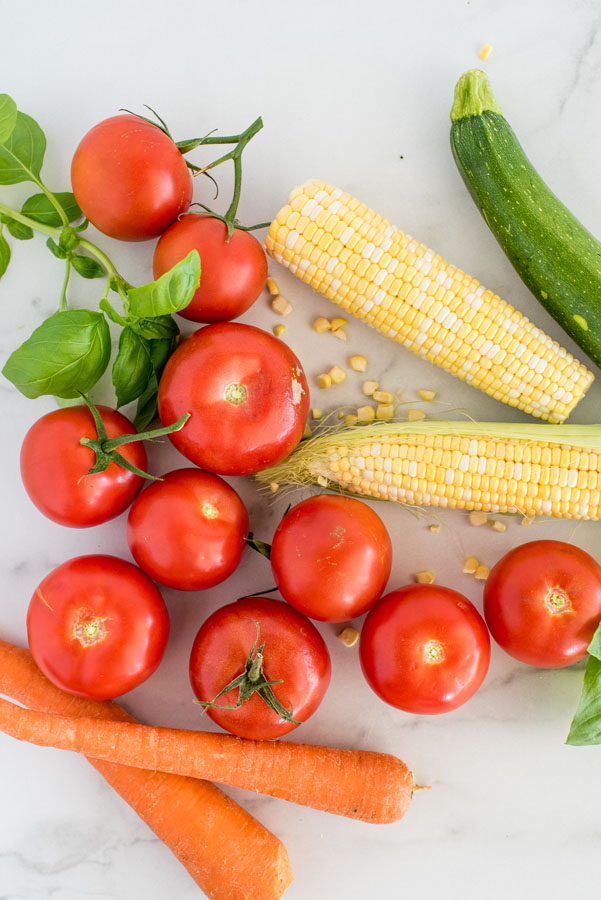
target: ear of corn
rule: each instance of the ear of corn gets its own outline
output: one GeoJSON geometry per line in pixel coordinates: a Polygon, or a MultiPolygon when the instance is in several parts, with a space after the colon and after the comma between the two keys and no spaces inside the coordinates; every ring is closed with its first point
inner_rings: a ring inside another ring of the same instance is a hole
{"type": "Polygon", "coordinates": [[[324,433],[302,444],[283,462],[256,476],[261,481],[304,485],[313,483],[367,497],[392,500],[411,505],[441,507],[500,513],[519,513],[525,516],[547,516],[586,519],[601,519],[601,426],[559,426],[422,421],[399,423],[383,423],[324,433]]]}
{"type": "Polygon", "coordinates": [[[540,418],[556,423],[563,422],[591,384],[593,376],[581,363],[506,302],[469,275],[445,262],[440,256],[343,191],[321,181],[310,181],[293,191],[288,202],[272,222],[265,244],[269,254],[308,284],[342,308],[414,352],[501,401],[540,418]]]}

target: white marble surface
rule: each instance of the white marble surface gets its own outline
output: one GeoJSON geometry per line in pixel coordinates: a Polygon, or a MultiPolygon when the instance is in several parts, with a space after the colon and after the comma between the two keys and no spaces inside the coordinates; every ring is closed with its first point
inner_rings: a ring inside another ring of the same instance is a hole
{"type": "MultiPolygon", "coordinates": [[[[575,349],[524,288],[482,222],[455,169],[448,145],[448,114],[455,80],[464,69],[480,65],[477,52],[485,42],[494,46],[486,67],[506,114],[557,193],[596,234],[601,234],[601,183],[598,177],[601,142],[601,21],[598,2],[468,0],[284,2],[134,2],[9,4],[0,0],[3,26],[2,85],[23,109],[38,119],[48,135],[47,182],[59,190],[67,186],[70,155],[88,127],[122,107],[155,106],[179,136],[240,130],[261,113],[266,125],[246,151],[241,218],[252,222],[273,216],[293,186],[309,177],[321,177],[349,190],[494,288],[571,349],[575,349]]],[[[417,795],[404,822],[376,828],[235,791],[236,797],[287,843],[295,876],[288,900],[414,896],[425,898],[557,898],[588,893],[598,884],[601,790],[598,748],[567,748],[563,743],[580,691],[582,667],[556,672],[527,668],[494,649],[489,674],[481,690],[466,706],[444,717],[418,718],[388,708],[372,694],[360,675],[356,650],[342,648],[331,625],[321,627],[334,659],[331,689],[317,715],[296,734],[302,739],[389,751],[404,758],[433,790],[417,795]]],[[[191,900],[201,895],[186,872],[82,758],[24,745],[0,735],[0,900],[191,900]]],[[[0,636],[24,644],[26,607],[32,591],[49,569],[80,552],[107,552],[128,557],[124,517],[94,530],[70,531],[45,520],[27,500],[18,475],[18,451],[27,427],[53,404],[51,400],[28,401],[1,381],[2,512],[0,636]]],[[[461,408],[484,420],[523,418],[352,321],[348,345],[311,331],[315,314],[333,314],[335,309],[285,272],[276,271],[282,289],[294,304],[286,336],[312,377],[355,350],[367,353],[371,375],[414,400],[417,387],[432,387],[440,396],[435,415],[460,415],[461,408]]],[[[468,552],[492,565],[510,546],[543,536],[573,541],[599,557],[600,524],[540,522],[527,531],[511,520],[505,535],[470,528],[461,512],[416,519],[402,507],[377,507],[394,537],[393,587],[402,585],[420,568],[434,568],[439,580],[481,604],[481,584],[460,572],[468,552]],[[432,536],[425,525],[437,519],[441,533],[432,536]]],[[[186,678],[188,654],[197,628],[210,611],[251,588],[264,589],[272,584],[265,560],[247,551],[240,572],[208,595],[165,591],[173,626],[165,661],[150,681],[123,700],[126,707],[148,723],[194,727],[199,723],[186,678]]],[[[61,270],[39,240],[14,248],[14,260],[0,287],[0,355],[2,359],[56,306],[61,270]]],[[[133,283],[148,280],[153,245],[122,245],[97,237],[133,283]]],[[[254,532],[268,540],[284,507],[259,501],[251,480],[236,480],[249,506],[254,532]]],[[[325,408],[358,401],[361,375],[325,395],[314,389],[313,404],[325,408]]],[[[599,418],[601,380],[572,416],[575,423],[599,418]]],[[[182,464],[176,452],[167,445],[150,450],[157,471],[182,464]]],[[[244,320],[270,328],[276,321],[264,296],[244,320]]],[[[95,285],[77,282],[80,302],[93,304],[95,285]]],[[[2,189],[2,197],[23,198],[29,188],[2,189]]],[[[228,195],[229,173],[219,171],[223,199],[228,195]]],[[[208,199],[205,183],[196,185],[198,199],[208,199]]]]}

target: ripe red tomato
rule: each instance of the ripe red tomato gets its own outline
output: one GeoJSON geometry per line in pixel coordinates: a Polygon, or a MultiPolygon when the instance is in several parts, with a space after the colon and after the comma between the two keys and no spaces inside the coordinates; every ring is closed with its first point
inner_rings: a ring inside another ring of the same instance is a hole
{"type": "Polygon", "coordinates": [[[450,589],[433,585],[415,584],[393,591],[381,599],[367,615],[360,637],[360,659],[363,672],[369,684],[379,697],[391,705],[408,712],[434,714],[450,711],[465,703],[475,692],[484,680],[490,660],[490,640],[485,623],[473,605],[462,595],[450,589]]]}
{"type": "Polygon", "coordinates": [[[270,560],[276,584],[285,600],[301,613],[320,621],[338,622],[363,614],[379,599],[389,578],[392,561],[392,545],[387,531],[381,519],[367,504],[349,497],[321,494],[299,503],[281,521],[273,538],[270,560]]]}
{"type": "Polygon", "coordinates": [[[74,153],[71,170],[72,187],[77,201],[84,214],[95,227],[111,237],[126,241],[144,241],[158,236],[189,206],[192,198],[192,180],[184,159],[174,142],[159,128],[134,115],[128,114],[111,117],[102,121],[87,132],[74,153]]]}
{"type": "MultiPolygon", "coordinates": [[[[41,417],[28,431],[22,445],[20,461],[23,484],[31,500],[44,515],[60,524],[72,527],[87,527],[99,524],[119,515],[130,505],[142,487],[144,479],[111,461],[105,471],[86,476],[96,460],[93,450],[80,444],[81,437],[96,439],[97,434],[92,414],[85,405],[55,410],[41,417]]],[[[109,438],[136,433],[136,429],[128,419],[120,413],[107,407],[98,407],[109,438]]],[[[146,452],[141,441],[120,446],[119,451],[126,460],[145,471],[147,464],[146,452]]]]}
{"type": "Polygon", "coordinates": [[[554,668],[568,666],[585,657],[588,646],[601,619],[601,568],[594,559],[578,547],[563,542],[543,540],[526,543],[511,550],[491,570],[484,589],[484,615],[493,638],[510,655],[523,662],[543,668],[554,668]]]}
{"type": "Polygon", "coordinates": [[[200,701],[213,701],[222,689],[245,671],[250,651],[257,640],[257,624],[259,629],[258,646],[252,654],[266,681],[282,680],[271,687],[278,701],[289,711],[296,722],[288,721],[272,709],[256,691],[236,709],[218,708],[222,706],[234,706],[238,699],[238,689],[233,689],[221,695],[207,711],[208,715],[223,728],[240,737],[261,740],[276,738],[291,731],[313,714],[321,702],[329,684],[331,671],[330,657],[324,640],[311,622],[283,602],[265,597],[253,597],[236,601],[220,608],[203,623],[194,642],[190,659],[190,681],[195,694],[200,701]]]}
{"type": "Polygon", "coordinates": [[[158,589],[136,566],[124,560],[108,555],[89,555],[74,558],[57,567],[43,579],[31,598],[27,618],[29,644],[34,660],[50,681],[68,693],[96,700],[111,699],[135,688],[153,673],[161,661],[169,634],[169,620],[166,607],[158,589]]]}
{"type": "Polygon", "coordinates": [[[138,565],[153,579],[164,585],[181,590],[202,590],[220,583],[232,574],[240,562],[248,532],[248,516],[245,506],[235,490],[217,475],[190,468],[174,470],[164,476],[162,481],[150,484],[135,501],[129,512],[127,527],[127,537],[131,552],[138,565]]]}
{"type": "Polygon", "coordinates": [[[186,319],[206,323],[228,321],[242,315],[256,300],[265,286],[267,275],[267,262],[265,252],[256,238],[250,233],[236,228],[228,241],[226,224],[220,220],[203,214],[189,213],[172,224],[158,241],[154,255],[154,277],[158,278],[186,256],[191,250],[196,249],[200,255],[202,272],[200,286],[188,306],[178,313],[186,319]]]}
{"type": "Polygon", "coordinates": [[[204,327],[182,342],[167,362],[159,385],[158,408],[163,425],[174,424],[186,411],[192,415],[181,430],[168,436],[180,453],[202,468],[228,476],[253,474],[283,459],[301,439],[309,406],[309,391],[301,364],[289,348],[281,341],[259,328],[237,323],[221,323],[204,327]]]}

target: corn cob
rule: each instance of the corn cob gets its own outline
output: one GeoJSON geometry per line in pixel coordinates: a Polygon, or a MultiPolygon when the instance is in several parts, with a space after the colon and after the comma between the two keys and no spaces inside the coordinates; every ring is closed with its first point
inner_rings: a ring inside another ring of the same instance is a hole
{"type": "Polygon", "coordinates": [[[323,433],[302,444],[283,462],[257,475],[260,481],[297,484],[318,483],[323,486],[367,497],[392,500],[411,505],[441,507],[497,513],[519,513],[525,516],[547,516],[583,519],[601,519],[601,426],[560,426],[421,421],[370,425],[323,433]]]}
{"type": "Polygon", "coordinates": [[[310,181],[290,193],[289,202],[272,222],[266,241],[267,252],[308,284],[341,307],[416,353],[497,399],[535,416],[556,423],[564,421],[592,382],[594,376],[579,361],[498,296],[418,242],[348,194],[321,181],[310,181]]]}

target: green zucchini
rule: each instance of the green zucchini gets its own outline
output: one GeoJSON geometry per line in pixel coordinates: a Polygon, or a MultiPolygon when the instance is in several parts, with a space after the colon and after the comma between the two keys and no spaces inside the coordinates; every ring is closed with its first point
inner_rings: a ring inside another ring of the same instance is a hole
{"type": "Polygon", "coordinates": [[[456,163],[466,185],[489,227],[523,281],[545,308],[597,366],[601,367],[601,245],[552,192],[533,167],[501,111],[485,73],[474,69],[463,74],[456,85],[451,117],[451,147],[456,163]]]}

